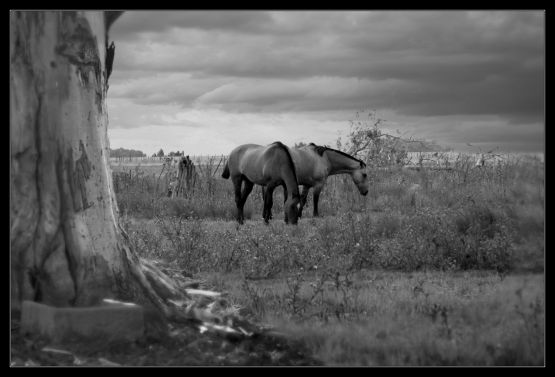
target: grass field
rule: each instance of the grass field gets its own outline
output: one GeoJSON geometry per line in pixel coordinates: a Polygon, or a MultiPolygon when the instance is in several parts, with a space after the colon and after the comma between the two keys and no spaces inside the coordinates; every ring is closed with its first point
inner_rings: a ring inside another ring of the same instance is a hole
{"type": "Polygon", "coordinates": [[[246,224],[239,227],[234,220],[235,207],[231,182],[221,178],[216,159],[198,167],[199,175],[195,185],[179,198],[168,198],[161,166],[113,166],[115,187],[123,225],[140,256],[167,261],[189,274],[200,277],[217,290],[226,291],[243,315],[268,324],[305,342],[317,357],[328,365],[542,365],[544,361],[544,243],[545,187],[543,162],[537,159],[508,159],[476,169],[473,160],[461,156],[451,170],[410,170],[395,168],[370,170],[372,186],[367,197],[361,197],[348,176],[330,177],[320,199],[320,218],[313,218],[311,197],[298,226],[286,226],[283,221],[281,188],[276,191],[271,225],[263,225],[261,191],[255,187],[245,206],[246,224]]]}

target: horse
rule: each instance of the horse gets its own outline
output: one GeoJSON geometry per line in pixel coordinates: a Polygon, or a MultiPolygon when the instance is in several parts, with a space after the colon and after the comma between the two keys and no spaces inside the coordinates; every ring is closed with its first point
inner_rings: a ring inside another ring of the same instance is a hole
{"type": "Polygon", "coordinates": [[[285,203],[284,208],[285,215],[284,219],[286,223],[298,224],[298,206],[300,198],[294,163],[288,148],[278,141],[266,146],[251,144],[240,145],[231,152],[224,168],[222,176],[225,180],[231,177],[234,186],[236,206],[238,210],[237,221],[242,225],[244,220],[243,208],[248,196],[252,190],[255,183],[264,187],[264,201],[263,218],[267,225],[271,216],[271,210],[273,203],[273,190],[279,186],[284,186],[285,203]],[[242,193],[241,188],[243,181],[245,183],[242,193]]]}
{"type": "Polygon", "coordinates": [[[298,183],[303,186],[298,212],[300,218],[302,215],[302,210],[305,205],[310,188],[313,188],[313,217],[319,217],[318,206],[319,197],[328,176],[339,174],[349,174],[361,195],[366,196],[368,192],[368,176],[365,170],[367,165],[362,161],[344,152],[324,146],[320,146],[313,143],[309,143],[311,144],[299,147],[290,148],[290,153],[294,161],[298,183]]]}

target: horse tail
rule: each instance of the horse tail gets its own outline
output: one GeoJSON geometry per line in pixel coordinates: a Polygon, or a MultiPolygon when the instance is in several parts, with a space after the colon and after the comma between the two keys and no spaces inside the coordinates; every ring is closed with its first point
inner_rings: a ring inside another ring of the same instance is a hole
{"type": "Polygon", "coordinates": [[[230,177],[230,173],[228,165],[228,163],[226,162],[223,173],[222,174],[222,178],[227,179],[230,177]]]}

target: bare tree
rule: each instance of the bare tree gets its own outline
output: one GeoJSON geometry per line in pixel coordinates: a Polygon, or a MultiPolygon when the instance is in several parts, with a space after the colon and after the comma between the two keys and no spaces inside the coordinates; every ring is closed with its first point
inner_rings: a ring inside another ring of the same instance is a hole
{"type": "Polygon", "coordinates": [[[162,297],[153,279],[132,249],[126,234],[118,224],[118,213],[110,169],[107,130],[108,122],[106,99],[115,46],[109,43],[108,28],[121,12],[79,11],[11,11],[10,16],[10,133],[11,153],[10,176],[11,302],[13,310],[19,308],[22,300],[32,300],[55,305],[82,306],[93,305],[106,297],[132,300],[143,303],[151,303],[168,315],[172,312],[162,297]]]}
{"type": "Polygon", "coordinates": [[[441,148],[433,142],[406,137],[406,134],[396,129],[397,135],[392,135],[384,131],[383,124],[387,121],[378,117],[375,110],[367,112],[367,119],[362,118],[362,112],[356,112],[355,120],[350,120],[350,131],[344,142],[340,137],[337,141],[337,148],[364,160],[368,165],[375,167],[381,166],[404,165],[409,162],[408,152],[412,151],[433,150],[441,148]]]}

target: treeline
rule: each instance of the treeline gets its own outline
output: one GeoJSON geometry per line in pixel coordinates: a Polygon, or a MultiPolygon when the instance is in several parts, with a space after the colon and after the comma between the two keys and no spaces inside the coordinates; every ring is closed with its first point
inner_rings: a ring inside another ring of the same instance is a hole
{"type": "Polygon", "coordinates": [[[141,151],[131,149],[119,148],[117,149],[110,149],[110,157],[146,157],[146,154],[141,151]]]}
{"type": "Polygon", "coordinates": [[[184,151],[178,151],[174,152],[172,151],[167,154],[164,153],[163,149],[160,149],[158,152],[153,154],[152,157],[162,157],[166,156],[171,157],[176,156],[185,156],[184,151]]]}

